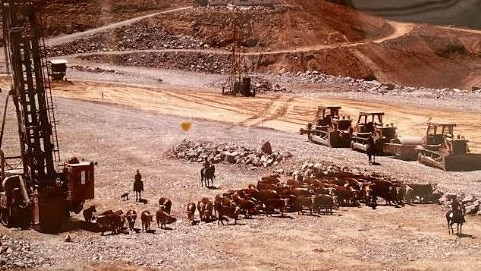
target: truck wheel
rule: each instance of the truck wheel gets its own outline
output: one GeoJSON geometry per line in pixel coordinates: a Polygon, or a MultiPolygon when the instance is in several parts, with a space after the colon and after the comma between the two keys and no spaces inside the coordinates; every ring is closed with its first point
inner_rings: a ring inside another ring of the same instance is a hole
{"type": "Polygon", "coordinates": [[[9,211],[5,208],[1,208],[0,211],[0,221],[4,226],[9,227],[10,225],[10,218],[8,212],[9,211]]]}

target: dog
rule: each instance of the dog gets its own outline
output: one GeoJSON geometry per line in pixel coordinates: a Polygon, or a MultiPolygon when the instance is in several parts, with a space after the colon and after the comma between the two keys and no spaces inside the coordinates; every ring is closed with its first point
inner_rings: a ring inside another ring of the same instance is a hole
{"type": "Polygon", "coordinates": [[[129,200],[129,192],[125,192],[127,193],[123,193],[120,198],[125,201],[125,200],[129,200]]]}

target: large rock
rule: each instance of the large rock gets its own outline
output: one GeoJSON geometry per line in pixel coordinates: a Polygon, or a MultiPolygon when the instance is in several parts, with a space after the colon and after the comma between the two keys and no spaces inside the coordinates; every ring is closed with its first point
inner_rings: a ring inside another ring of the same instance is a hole
{"type": "Polygon", "coordinates": [[[235,162],[236,164],[237,160],[236,154],[238,153],[232,152],[225,152],[224,155],[225,153],[224,161],[230,163],[234,164],[235,162]]]}
{"type": "Polygon", "coordinates": [[[268,155],[272,154],[272,149],[271,145],[269,141],[264,141],[266,142],[262,142],[260,148],[260,152],[266,154],[270,154],[268,155]]]}

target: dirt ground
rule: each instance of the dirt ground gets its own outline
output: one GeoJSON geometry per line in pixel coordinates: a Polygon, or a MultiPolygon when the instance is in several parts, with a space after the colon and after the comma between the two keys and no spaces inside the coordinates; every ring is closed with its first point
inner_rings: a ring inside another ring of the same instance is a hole
{"type": "MultiPolygon", "coordinates": [[[[385,122],[396,124],[399,134],[422,136],[427,120],[458,123],[457,131],[468,139],[472,151],[481,152],[479,95],[473,93],[445,96],[413,94],[387,95],[349,90],[334,92],[335,87],[312,91],[306,88],[302,92],[261,94],[253,98],[224,96],[209,84],[219,76],[187,72],[115,67],[131,73],[101,75],[111,82],[99,82],[97,74],[72,74],[69,81],[52,83],[61,156],[64,160],[74,155],[89,161],[97,161],[95,199],[87,202],[85,206],[96,205],[98,212],[111,209],[156,211],[159,196],[166,196],[173,200],[173,215],[179,219],[170,229],[160,229],[154,224],[154,233],[130,233],[100,236],[94,225],[84,222],[81,215],[73,215],[59,234],[51,235],[0,227],[0,234],[27,243],[34,263],[27,269],[36,270],[330,270],[394,270],[398,271],[459,270],[479,270],[481,265],[480,254],[481,218],[469,215],[461,236],[448,234],[445,223],[446,206],[434,204],[418,204],[399,207],[381,205],[375,210],[365,206],[359,208],[343,207],[335,211],[333,215],[300,215],[288,212],[283,218],[278,214],[268,217],[262,215],[221,226],[214,222],[191,225],[187,220],[184,209],[189,201],[196,202],[205,196],[212,197],[227,190],[245,188],[273,170],[283,169],[290,170],[308,161],[324,161],[362,171],[391,176],[400,181],[437,184],[442,191],[481,197],[481,171],[461,172],[447,172],[427,167],[416,162],[406,162],[387,157],[379,157],[379,166],[368,165],[366,155],[346,149],[332,149],[310,143],[297,131],[311,121],[318,105],[340,105],[344,113],[355,119],[359,111],[386,111],[385,122]],[[274,150],[289,151],[294,156],[273,169],[248,169],[240,165],[219,163],[217,167],[216,189],[201,188],[199,181],[200,164],[170,158],[164,153],[184,140],[230,143],[255,149],[262,140],[269,140],[274,150]],[[130,191],[136,168],[144,175],[146,204],[136,203],[132,196],[126,201],[120,200],[120,194],[130,191]],[[181,122],[192,122],[191,130],[181,130],[181,122]],[[63,242],[68,235],[73,242],[63,242]],[[159,78],[164,79],[162,83],[154,83],[159,78]]],[[[7,129],[7,148],[14,149],[17,136],[14,125],[7,129]]],[[[2,89],[8,89],[8,81],[0,81],[2,89]]],[[[11,125],[16,119],[10,114],[7,119],[11,125]]],[[[2,91],[0,101],[5,101],[6,91],[2,91]]],[[[138,219],[135,228],[141,228],[138,219]]]]}
{"type": "MultiPolygon", "coordinates": [[[[444,172],[412,162],[399,161],[391,158],[380,158],[380,167],[367,165],[365,155],[346,149],[331,149],[310,143],[295,132],[311,118],[317,104],[339,104],[352,115],[358,110],[387,110],[389,120],[395,122],[401,130],[417,132],[428,116],[438,116],[447,121],[454,117],[464,117],[459,112],[432,108],[420,109],[414,105],[401,106],[391,103],[376,104],[348,99],[304,98],[289,94],[275,95],[268,94],[252,98],[222,96],[218,91],[202,90],[174,87],[136,87],[109,83],[73,82],[52,85],[56,99],[60,147],[64,158],[74,155],[100,163],[96,170],[96,198],[85,205],[96,205],[98,210],[117,209],[156,210],[156,199],[162,195],[170,197],[174,203],[173,212],[179,219],[170,230],[155,229],[155,234],[139,233],[101,236],[82,220],[81,215],[76,215],[60,235],[46,235],[31,231],[18,231],[0,228],[1,233],[30,242],[43,264],[35,268],[69,270],[215,270],[291,270],[295,268],[302,270],[462,270],[478,270],[481,226],[479,217],[468,217],[462,237],[447,234],[444,218],[445,208],[439,205],[416,205],[399,208],[381,205],[376,211],[364,206],[360,208],[341,208],[332,215],[310,216],[291,213],[282,218],[277,215],[270,217],[258,216],[253,219],[242,219],[237,226],[231,221],[224,227],[211,222],[193,226],[187,221],[184,211],[187,202],[200,200],[203,196],[212,197],[229,189],[244,188],[271,170],[247,170],[239,165],[218,165],[219,177],[216,181],[217,190],[201,189],[198,180],[199,164],[170,159],[165,156],[165,151],[183,140],[225,142],[254,147],[262,140],[269,139],[275,149],[291,151],[294,155],[292,164],[304,161],[331,161],[337,164],[390,175],[402,180],[421,182],[437,182],[444,191],[454,191],[481,195],[480,172],[444,172]],[[145,205],[129,200],[120,202],[119,195],[129,190],[135,169],[140,169],[146,181],[145,197],[149,202],[145,205]],[[192,128],[187,133],[180,128],[180,123],[187,120],[192,122],[192,128]],[[73,238],[73,243],[62,242],[68,233],[73,238]]],[[[480,114],[467,114],[463,120],[476,125],[480,114]]],[[[465,135],[475,135],[475,129],[465,127],[465,135]]]]}

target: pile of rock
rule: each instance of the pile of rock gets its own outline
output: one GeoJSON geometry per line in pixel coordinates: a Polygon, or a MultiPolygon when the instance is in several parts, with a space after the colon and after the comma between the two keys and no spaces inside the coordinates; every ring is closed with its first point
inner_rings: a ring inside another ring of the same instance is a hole
{"type": "Polygon", "coordinates": [[[141,50],[181,49],[200,49],[209,48],[210,46],[204,42],[187,35],[177,35],[173,34],[168,30],[162,27],[153,27],[144,21],[140,21],[131,26],[125,26],[109,31],[91,35],[86,38],[81,39],[62,45],[49,48],[47,53],[49,57],[82,53],[99,52],[141,50]]]}
{"type": "Polygon", "coordinates": [[[222,55],[205,52],[146,52],[144,53],[129,53],[118,55],[108,55],[96,54],[81,56],[80,59],[94,62],[107,63],[123,66],[145,67],[150,68],[172,69],[196,72],[204,72],[218,74],[224,74],[228,72],[230,68],[230,64],[229,55],[222,55]]]}
{"type": "Polygon", "coordinates": [[[122,74],[124,73],[111,69],[103,69],[98,67],[94,68],[89,67],[87,66],[75,65],[71,67],[69,67],[75,70],[86,72],[95,73],[108,73],[113,74],[111,73],[118,74],[122,74]]]}
{"type": "Polygon", "coordinates": [[[48,265],[48,263],[46,259],[39,258],[36,254],[36,249],[30,244],[22,240],[18,239],[14,239],[8,236],[4,235],[0,235],[0,270],[23,269],[30,269],[36,266],[48,265]]]}
{"type": "Polygon", "coordinates": [[[257,150],[250,149],[246,147],[228,143],[200,142],[196,142],[185,140],[183,142],[171,149],[168,153],[169,156],[176,158],[185,159],[191,162],[202,162],[208,159],[212,159],[213,163],[221,163],[238,164],[247,166],[251,169],[255,169],[261,167],[275,167],[285,160],[292,157],[292,154],[288,152],[273,151],[269,141],[262,142],[257,150]]]}
{"type": "Polygon", "coordinates": [[[382,83],[376,80],[363,79],[359,79],[348,77],[328,75],[315,70],[302,72],[282,72],[275,75],[276,81],[288,83],[304,83],[311,84],[309,83],[332,85],[336,85],[340,87],[346,87],[346,89],[351,89],[355,92],[365,92],[377,94],[389,94],[410,93],[414,93],[417,95],[428,95],[430,96],[435,95],[439,97],[452,94],[457,95],[462,95],[466,93],[481,93],[481,89],[465,90],[454,88],[446,88],[438,89],[422,87],[417,87],[403,86],[391,83],[382,83]]]}
{"type": "Polygon", "coordinates": [[[465,207],[466,213],[466,214],[475,215],[481,215],[481,208],[480,210],[481,200],[479,199],[473,195],[466,195],[462,193],[460,194],[453,193],[447,192],[449,193],[444,193],[444,195],[439,199],[439,203],[448,206],[455,200],[461,201],[465,207]]]}

